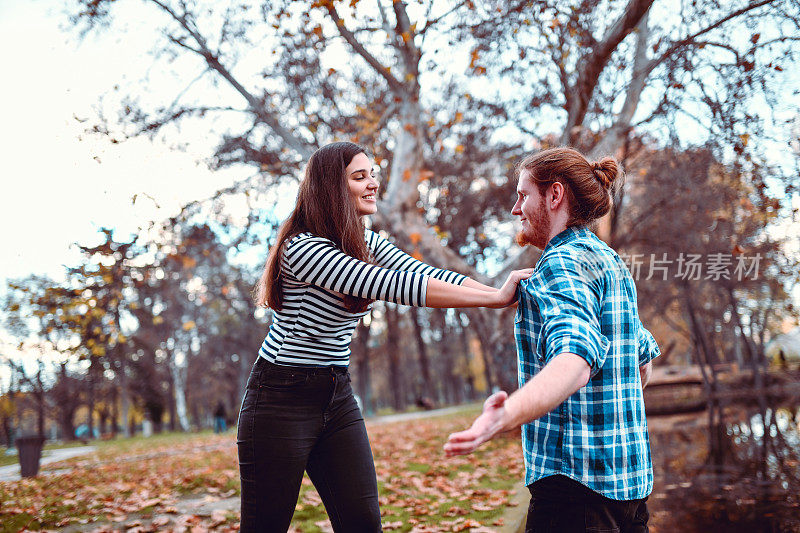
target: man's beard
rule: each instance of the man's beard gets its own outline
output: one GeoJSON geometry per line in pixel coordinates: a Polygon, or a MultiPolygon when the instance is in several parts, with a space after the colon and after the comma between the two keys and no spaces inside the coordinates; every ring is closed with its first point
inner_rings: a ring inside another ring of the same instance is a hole
{"type": "Polygon", "coordinates": [[[541,199],[535,213],[531,213],[532,217],[526,215],[528,223],[528,231],[522,230],[516,236],[516,243],[520,246],[532,245],[542,250],[546,247],[551,227],[551,221],[550,214],[545,207],[543,198],[541,199]]]}

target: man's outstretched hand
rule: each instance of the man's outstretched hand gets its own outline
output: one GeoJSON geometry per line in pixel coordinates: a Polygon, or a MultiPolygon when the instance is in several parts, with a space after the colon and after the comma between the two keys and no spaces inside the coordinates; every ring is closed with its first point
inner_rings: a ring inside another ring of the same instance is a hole
{"type": "Polygon", "coordinates": [[[444,447],[447,456],[463,455],[470,453],[483,443],[491,439],[498,433],[503,430],[506,418],[505,402],[509,396],[506,392],[501,391],[492,395],[485,401],[482,414],[478,416],[469,429],[459,432],[450,435],[444,447]]]}

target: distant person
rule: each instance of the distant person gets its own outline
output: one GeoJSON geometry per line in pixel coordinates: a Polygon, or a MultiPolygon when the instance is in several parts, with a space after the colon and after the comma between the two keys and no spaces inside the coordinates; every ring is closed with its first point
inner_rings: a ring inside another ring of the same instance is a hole
{"type": "Polygon", "coordinates": [[[525,530],[569,533],[586,531],[647,532],[648,514],[646,501],[654,482],[642,391],[650,376],[652,359],[661,353],[651,334],[642,325],[638,314],[636,291],[632,276],[618,254],[586,228],[609,211],[612,201],[612,188],[620,173],[617,162],[609,157],[594,163],[570,148],[554,148],[526,157],[519,166],[518,195],[512,214],[520,217],[522,228],[517,242],[544,249],[531,277],[521,282],[515,325],[520,388],[510,396],[502,390],[487,398],[482,412],[469,429],[450,435],[444,449],[448,455],[467,454],[499,433],[521,426],[527,485],[532,495],[525,530]]]}
{"type": "Polygon", "coordinates": [[[214,417],[214,433],[223,433],[227,430],[226,415],[226,410],[224,405],[222,401],[219,401],[213,413],[214,417]]]}
{"type": "Polygon", "coordinates": [[[485,286],[460,274],[431,267],[405,254],[379,234],[364,228],[363,217],[377,212],[378,184],[371,160],[363,146],[339,141],[318,149],[308,161],[294,210],[279,231],[256,289],[256,303],[274,310],[273,320],[251,373],[239,415],[238,443],[241,484],[241,531],[285,532],[289,528],[305,470],[320,494],[335,532],[351,533],[381,531],[376,475],[363,417],[353,395],[348,370],[351,337],[359,320],[369,312],[372,301],[378,299],[405,305],[436,307],[503,307],[513,303],[518,282],[532,271],[514,271],[500,290],[485,286]]]}

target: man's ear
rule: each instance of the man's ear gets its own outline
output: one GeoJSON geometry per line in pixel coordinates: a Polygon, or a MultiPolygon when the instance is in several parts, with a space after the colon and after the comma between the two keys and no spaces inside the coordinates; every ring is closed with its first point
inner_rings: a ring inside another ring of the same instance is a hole
{"type": "Polygon", "coordinates": [[[551,184],[550,189],[548,196],[548,200],[550,204],[553,209],[557,209],[562,202],[564,201],[565,191],[564,185],[560,182],[556,181],[551,184]]]}

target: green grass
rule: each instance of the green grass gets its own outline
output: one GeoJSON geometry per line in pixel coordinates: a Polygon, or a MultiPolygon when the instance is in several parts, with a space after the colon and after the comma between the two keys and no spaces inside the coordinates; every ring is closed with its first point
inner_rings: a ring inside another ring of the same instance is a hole
{"type": "MultiPolygon", "coordinates": [[[[103,458],[110,456],[129,453],[146,453],[155,448],[161,448],[190,441],[200,436],[209,436],[214,434],[210,429],[203,431],[186,433],[182,432],[165,432],[146,437],[139,434],[126,438],[120,437],[107,440],[90,440],[85,443],[79,440],[66,442],[58,441],[45,443],[43,450],[43,457],[47,457],[47,451],[51,450],[87,446],[96,446],[98,457],[103,458]]],[[[18,464],[18,455],[6,455],[7,447],[0,447],[0,466],[18,464]]],[[[230,430],[225,434],[233,436],[233,432],[230,430]]]]}

